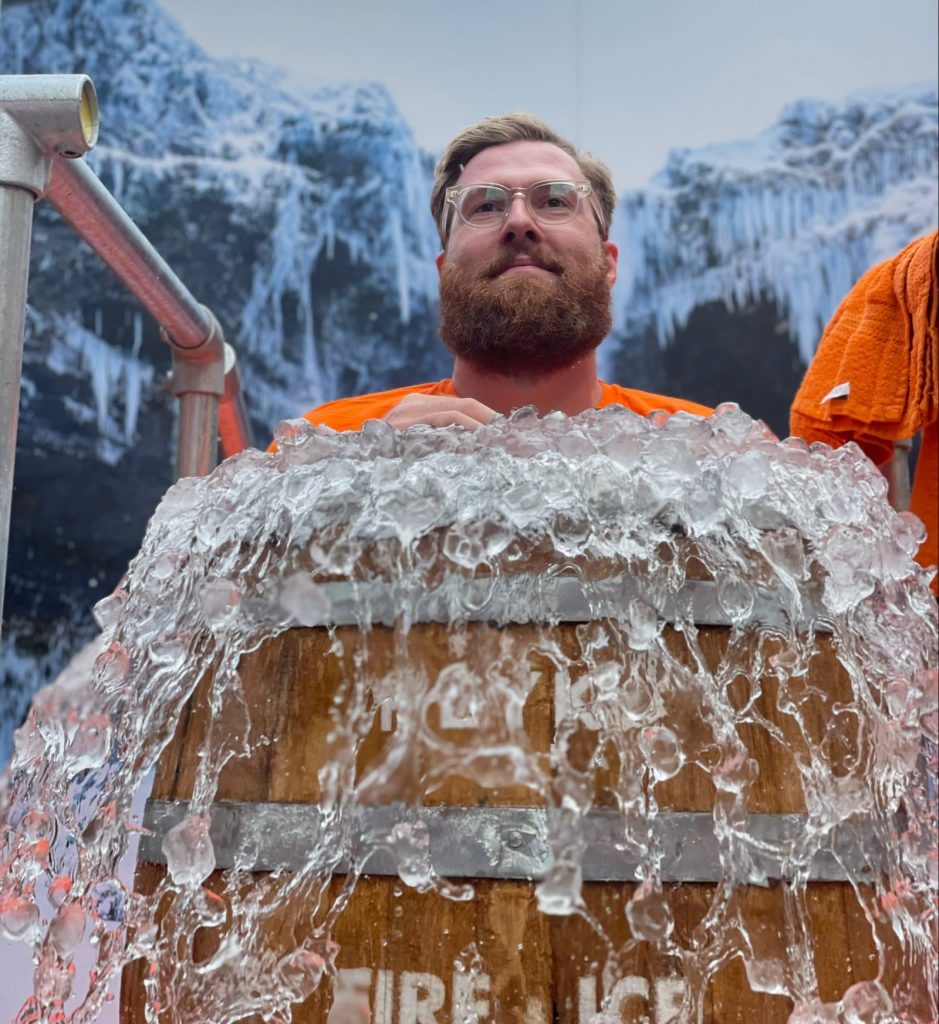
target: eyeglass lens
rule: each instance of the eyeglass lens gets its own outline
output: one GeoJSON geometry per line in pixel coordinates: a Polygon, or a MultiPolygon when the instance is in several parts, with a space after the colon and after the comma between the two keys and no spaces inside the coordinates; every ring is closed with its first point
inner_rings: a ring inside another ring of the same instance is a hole
{"type": "Polygon", "coordinates": [[[529,208],[534,216],[543,221],[556,223],[570,219],[576,213],[581,197],[580,192],[574,182],[539,182],[526,189],[510,190],[500,185],[487,185],[471,186],[459,193],[457,198],[460,217],[471,226],[485,227],[501,224],[505,218],[508,207],[517,193],[523,193],[529,208]]]}

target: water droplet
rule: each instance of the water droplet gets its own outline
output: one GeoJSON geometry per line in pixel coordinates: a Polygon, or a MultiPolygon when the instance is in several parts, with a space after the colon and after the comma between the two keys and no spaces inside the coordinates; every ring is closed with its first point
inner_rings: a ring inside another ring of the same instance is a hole
{"type": "Polygon", "coordinates": [[[39,910],[33,901],[20,896],[0,897],[0,934],[14,941],[33,942],[37,934],[39,925],[39,910]]]}
{"type": "Polygon", "coordinates": [[[64,958],[70,958],[84,935],[86,920],[85,912],[80,905],[72,903],[62,904],[58,910],[49,927],[49,938],[59,955],[64,958]]]}
{"type": "Polygon", "coordinates": [[[662,781],[672,778],[679,773],[684,764],[685,759],[678,736],[669,728],[664,726],[651,726],[641,730],[639,736],[639,744],[655,780],[662,781]]]}
{"type": "Polygon", "coordinates": [[[202,610],[206,623],[211,629],[218,631],[227,628],[232,615],[240,600],[240,591],[236,584],[227,579],[216,579],[205,582],[200,589],[200,594],[202,610]]]}
{"type": "Polygon", "coordinates": [[[660,627],[657,610],[640,599],[634,599],[629,602],[627,613],[627,618],[629,626],[629,646],[636,651],[647,650],[653,643],[658,634],[660,627]]]}
{"type": "Polygon", "coordinates": [[[176,885],[189,886],[201,883],[215,868],[215,853],[209,833],[209,818],[189,815],[181,822],[168,831],[162,843],[162,849],[166,860],[167,868],[176,885]]]}
{"type": "Polygon", "coordinates": [[[671,935],[674,925],[672,914],[662,889],[650,880],[645,880],[638,886],[626,907],[626,915],[633,938],[661,946],[671,935]]]}

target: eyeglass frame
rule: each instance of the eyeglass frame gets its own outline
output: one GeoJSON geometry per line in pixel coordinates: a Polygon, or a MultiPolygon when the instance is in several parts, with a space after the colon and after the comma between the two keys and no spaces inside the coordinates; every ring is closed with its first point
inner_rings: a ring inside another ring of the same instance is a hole
{"type": "MultiPolygon", "coordinates": [[[[542,185],[558,183],[574,185],[578,196],[578,204],[570,217],[560,223],[565,223],[575,218],[584,200],[593,199],[589,204],[598,224],[601,237],[605,237],[605,221],[595,199],[595,192],[590,182],[585,180],[579,181],[549,178],[540,180],[523,187],[514,189],[500,183],[490,182],[481,182],[462,185],[453,185],[446,188],[444,196],[444,207],[451,206],[457,219],[472,230],[490,230],[501,227],[508,218],[516,198],[520,196],[524,199],[527,209],[539,223],[552,223],[543,221],[531,206],[529,199],[531,190],[542,185]],[[472,188],[493,187],[502,189],[508,193],[509,197],[501,223],[489,225],[473,225],[464,218],[456,201],[458,195],[472,188]]],[[[454,222],[445,212],[443,227],[444,238],[448,240],[454,222]]]]}

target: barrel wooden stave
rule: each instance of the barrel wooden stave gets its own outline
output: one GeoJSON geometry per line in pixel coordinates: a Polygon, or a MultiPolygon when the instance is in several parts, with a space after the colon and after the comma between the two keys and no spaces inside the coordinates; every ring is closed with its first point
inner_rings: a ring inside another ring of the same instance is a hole
{"type": "MultiPolygon", "coordinates": [[[[630,884],[586,883],[583,900],[601,926],[601,936],[579,916],[548,918],[538,912],[532,883],[507,880],[475,882],[476,898],[468,904],[412,891],[396,879],[362,878],[335,926],[340,965],[372,969],[374,999],[381,972],[392,972],[399,1011],[404,972],[451,979],[437,1020],[450,1020],[454,960],[474,950],[489,969],[492,1020],[527,1023],[531,1003],[545,1019],[577,1020],[583,998],[582,980],[604,963],[610,948],[625,948],[630,939],[624,908],[636,887],[630,884]]],[[[242,660],[241,676],[255,734],[274,738],[222,769],[217,800],[312,802],[322,798],[317,772],[337,747],[331,715],[346,689],[360,637],[349,627],[333,630],[293,630],[267,642],[242,660]]],[[[824,721],[807,738],[780,709],[780,683],[772,671],[762,673],[753,722],[737,724],[737,732],[761,768],[748,793],[748,807],[754,813],[804,813],[804,797],[791,752],[803,754],[826,733],[824,721]],[[782,738],[773,738],[761,719],[782,738]]],[[[849,886],[835,883],[810,883],[806,903],[816,937],[814,957],[821,998],[836,1000],[850,984],[876,977],[878,965],[869,922],[849,886]]],[[[531,750],[546,754],[552,740],[552,664],[539,647],[544,632],[532,626],[495,627],[475,623],[466,627],[466,650],[494,650],[509,632],[516,649],[527,651],[538,676],[525,706],[524,721],[531,750]]],[[[786,1021],[793,1005],[788,998],[751,991],[740,959],[733,958],[716,973],[707,990],[705,1021],[786,1021]]],[[[202,682],[158,768],[152,796],[158,799],[189,799],[195,779],[196,759],[189,755],[206,741],[208,678],[202,682]]],[[[495,795],[467,777],[450,778],[428,795],[417,792],[423,764],[418,758],[394,783],[399,800],[422,796],[426,804],[531,806],[542,802],[539,795],[523,786],[503,786],[495,795]]],[[[633,943],[620,966],[634,979],[645,979],[648,993],[622,1000],[622,1021],[661,1013],[659,1002],[670,994],[666,982],[675,965],[649,943],[633,943]]],[[[802,688],[815,689],[816,718],[835,703],[852,699],[848,680],[828,639],[819,639],[802,688]]],[[[678,775],[655,786],[659,807],[679,811],[711,811],[715,790],[706,770],[688,764],[678,775]]],[[[713,884],[666,885],[678,945],[688,949],[716,894],[713,884]]],[[[443,625],[413,626],[408,657],[431,680],[453,660],[452,639],[443,625]]],[[[764,922],[763,935],[777,934],[784,917],[782,885],[750,887],[738,895],[748,921],[764,922]]],[[[376,627],[367,636],[369,671],[376,677],[385,676],[401,653],[395,631],[376,627]]],[[[360,775],[381,756],[388,740],[372,710],[362,709],[372,719],[356,759],[360,775]]],[[[700,628],[695,641],[711,672],[727,657],[727,630],[700,628]]],[[[271,938],[287,952],[303,937],[304,922],[316,916],[312,908],[295,907],[271,938]]],[[[294,1021],[325,1022],[331,995],[325,985],[293,1012],[294,1021]]],[[[677,663],[694,666],[687,639],[669,628],[664,642],[677,663]]],[[[576,627],[561,625],[554,630],[554,640],[575,665],[578,649],[576,627]]],[[[137,871],[140,892],[155,891],[164,868],[143,864],[137,871]]],[[[740,676],[727,689],[735,705],[744,706],[753,683],[740,676]]],[[[479,740],[472,730],[449,730],[448,741],[470,747],[479,740]]],[[[140,1020],[137,996],[122,1000],[124,1021],[140,1020]]],[[[142,972],[134,965],[124,974],[128,992],[138,991],[142,972]]],[[[849,729],[841,745],[847,763],[858,751],[849,729]]],[[[765,643],[764,662],[785,646],[783,638],[765,643]]],[[[344,880],[332,880],[325,903],[339,894],[344,880]]],[[[666,707],[666,719],[692,711],[666,707]]],[[[215,872],[207,887],[220,889],[221,873],[215,872]]],[[[231,728],[238,728],[238,704],[233,702],[231,728]]],[[[212,938],[202,938],[202,956],[212,949],[212,938]]],[[[589,756],[590,735],[580,737],[589,756]]]]}

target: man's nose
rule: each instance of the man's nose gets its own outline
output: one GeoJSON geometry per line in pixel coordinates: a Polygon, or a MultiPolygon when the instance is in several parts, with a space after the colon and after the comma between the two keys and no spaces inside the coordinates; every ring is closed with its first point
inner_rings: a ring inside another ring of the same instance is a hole
{"type": "Polygon", "coordinates": [[[523,193],[515,193],[510,199],[507,215],[502,227],[502,241],[509,242],[523,237],[531,241],[539,241],[541,237],[538,224],[532,215],[523,193]]]}

